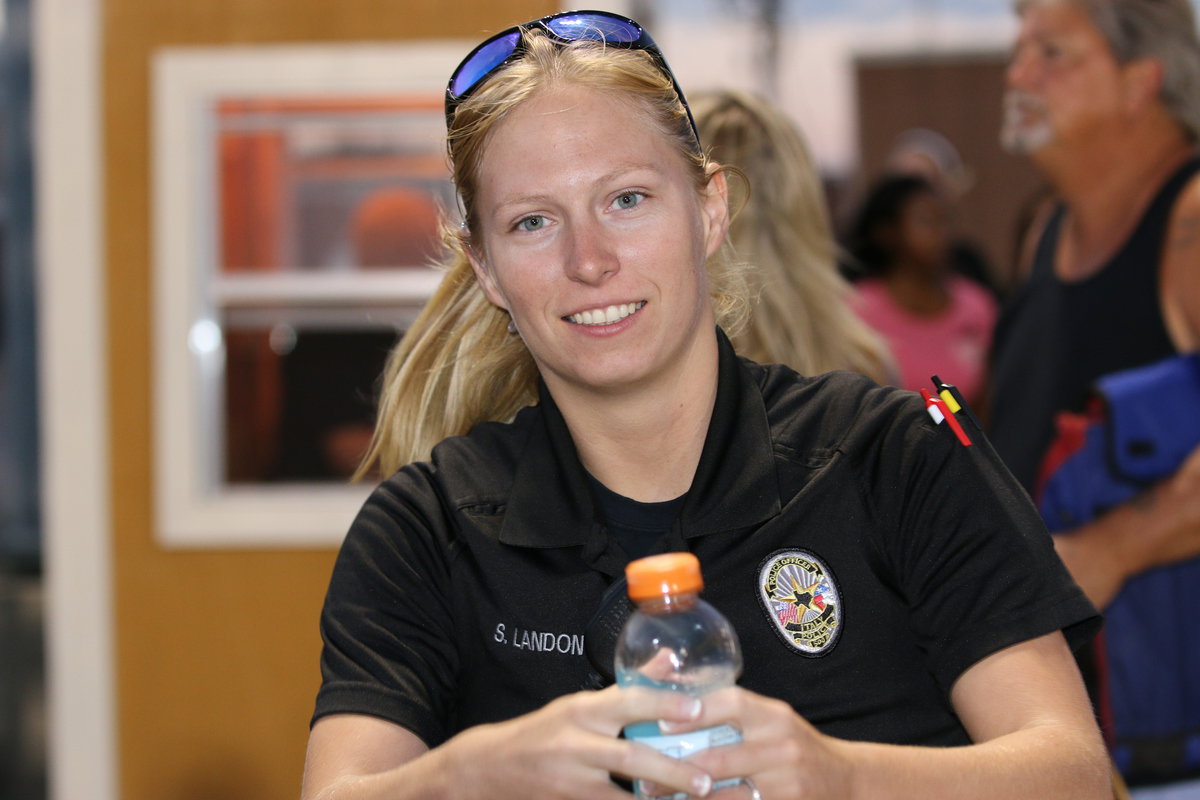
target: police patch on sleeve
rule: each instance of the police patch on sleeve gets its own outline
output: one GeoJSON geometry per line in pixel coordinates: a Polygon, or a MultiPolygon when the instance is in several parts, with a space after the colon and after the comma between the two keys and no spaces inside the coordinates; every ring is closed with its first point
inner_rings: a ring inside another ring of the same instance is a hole
{"type": "Polygon", "coordinates": [[[837,585],[829,568],[813,554],[800,550],[788,550],[775,552],[764,561],[758,576],[759,597],[776,631],[787,644],[805,656],[815,657],[823,655],[833,648],[839,638],[843,625],[842,605],[837,585]]]}

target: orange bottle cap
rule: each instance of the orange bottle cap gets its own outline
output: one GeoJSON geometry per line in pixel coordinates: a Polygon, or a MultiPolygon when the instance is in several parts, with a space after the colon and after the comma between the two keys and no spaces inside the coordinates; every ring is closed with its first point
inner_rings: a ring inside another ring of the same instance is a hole
{"type": "Polygon", "coordinates": [[[626,575],[629,597],[636,602],[672,594],[697,593],[704,587],[698,558],[693,553],[677,552],[650,556],[630,562],[626,568],[626,575]]]}

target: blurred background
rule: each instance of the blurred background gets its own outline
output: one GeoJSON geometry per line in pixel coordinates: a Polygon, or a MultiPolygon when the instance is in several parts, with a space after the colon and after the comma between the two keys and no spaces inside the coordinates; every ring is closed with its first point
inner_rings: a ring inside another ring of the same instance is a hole
{"type": "MultiPolygon", "coordinates": [[[[2,0],[0,30],[0,798],[85,800],[281,800],[298,796],[308,718],[319,679],[317,618],[336,547],[363,490],[344,486],[371,420],[370,391],[384,355],[437,280],[428,267],[437,208],[453,206],[441,159],[439,81],[484,34],[561,9],[554,3],[519,0],[287,0],[2,0]]],[[[595,4],[637,18],[654,33],[686,90],[735,86],[773,97],[803,129],[821,170],[834,220],[841,221],[908,131],[922,129],[948,145],[961,231],[977,245],[998,294],[1010,288],[1017,233],[1040,182],[1027,162],[1004,154],[997,144],[1004,67],[1015,23],[1007,0],[630,0],[595,4]]]]}

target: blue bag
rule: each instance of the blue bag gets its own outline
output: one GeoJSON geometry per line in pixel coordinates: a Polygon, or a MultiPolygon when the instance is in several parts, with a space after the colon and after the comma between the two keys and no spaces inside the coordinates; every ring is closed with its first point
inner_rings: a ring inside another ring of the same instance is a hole
{"type": "MultiPolygon", "coordinates": [[[[1199,558],[1144,572],[1128,582],[1105,612],[1105,628],[1094,644],[1096,661],[1091,689],[1117,766],[1130,783],[1162,782],[1200,775],[1200,562],[1199,558]]],[[[1075,527],[1128,500],[1174,472],[1200,441],[1200,355],[1188,354],[1106,376],[1097,383],[1095,401],[1087,414],[1059,419],[1060,439],[1050,451],[1040,491],[1039,509],[1051,532],[1075,527]]]]}

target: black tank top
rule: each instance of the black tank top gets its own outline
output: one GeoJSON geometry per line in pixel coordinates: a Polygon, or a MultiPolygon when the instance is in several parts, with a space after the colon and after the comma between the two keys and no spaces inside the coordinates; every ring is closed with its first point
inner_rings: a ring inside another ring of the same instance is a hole
{"type": "Polygon", "coordinates": [[[993,354],[990,438],[1003,459],[1026,489],[1033,493],[1042,457],[1055,435],[1054,417],[1061,410],[1080,411],[1095,380],[1108,373],[1145,364],[1175,353],[1159,303],[1159,268],[1166,232],[1176,197],[1200,167],[1200,157],[1195,157],[1177,170],[1158,192],[1129,240],[1101,270],[1084,280],[1065,284],[1055,276],[1053,266],[1064,214],[1061,207],[1054,212],[1037,247],[1031,274],[1003,311],[997,324],[993,354]]]}

